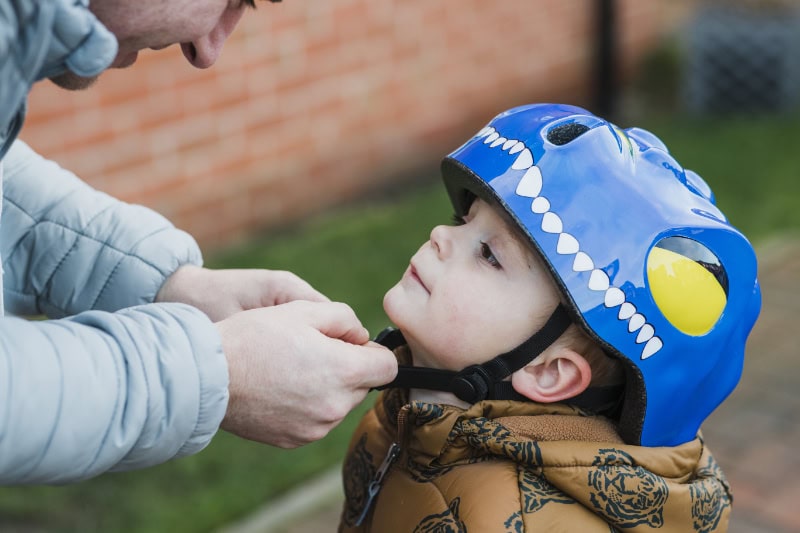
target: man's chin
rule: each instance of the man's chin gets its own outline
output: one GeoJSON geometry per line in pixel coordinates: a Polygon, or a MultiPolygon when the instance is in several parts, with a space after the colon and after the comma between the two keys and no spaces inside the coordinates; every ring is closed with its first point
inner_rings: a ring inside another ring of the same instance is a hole
{"type": "Polygon", "coordinates": [[[71,72],[67,72],[60,75],[49,78],[53,83],[62,88],[69,90],[83,90],[89,88],[97,80],[97,76],[91,77],[81,77],[71,72]]]}
{"type": "Polygon", "coordinates": [[[113,68],[122,69],[126,68],[134,64],[138,57],[138,51],[134,51],[130,52],[124,53],[119,53],[109,68],[113,68]]]}
{"type": "MultiPolygon", "coordinates": [[[[99,76],[85,77],[79,76],[69,71],[60,75],[52,77],[49,79],[58,86],[68,90],[83,90],[88,88],[94,84],[99,76]]],[[[122,54],[118,54],[114,61],[109,68],[126,68],[132,65],[136,62],[138,55],[138,51],[122,54]]]]}

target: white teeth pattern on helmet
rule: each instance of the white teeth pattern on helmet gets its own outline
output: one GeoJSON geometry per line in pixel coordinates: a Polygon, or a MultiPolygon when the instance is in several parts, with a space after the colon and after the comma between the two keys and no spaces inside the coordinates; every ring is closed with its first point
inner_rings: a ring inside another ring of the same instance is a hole
{"type": "Polygon", "coordinates": [[[631,333],[638,330],[645,324],[645,320],[644,316],[639,313],[635,313],[630,319],[628,323],[628,329],[631,333]]]}
{"type": "Polygon", "coordinates": [[[657,352],[663,347],[663,343],[659,337],[655,336],[648,340],[643,350],[641,357],[642,360],[649,358],[657,352]]]}
{"type": "Polygon", "coordinates": [[[542,230],[548,233],[559,234],[563,231],[563,225],[560,217],[551,211],[547,211],[549,212],[544,213],[541,225],[542,230]]]}
{"type": "Polygon", "coordinates": [[[654,328],[649,324],[644,324],[641,329],[640,329],[636,339],[636,343],[639,344],[648,341],[653,337],[654,333],[654,328]]]}
{"type": "Polygon", "coordinates": [[[634,305],[628,302],[626,302],[621,305],[618,315],[619,320],[628,320],[636,313],[636,309],[634,305]]]}
{"type": "Polygon", "coordinates": [[[534,165],[529,168],[523,176],[516,189],[516,194],[532,198],[536,198],[540,194],[542,186],[542,179],[540,171],[537,166],[534,165]]]}
{"type": "Polygon", "coordinates": [[[591,274],[588,285],[591,290],[598,291],[607,291],[610,286],[610,281],[607,274],[603,270],[599,269],[594,269],[591,274]]]}
{"type": "Polygon", "coordinates": [[[627,329],[629,333],[638,332],[635,342],[644,345],[640,358],[644,360],[658,352],[663,346],[663,342],[655,333],[654,327],[646,321],[646,317],[637,311],[636,307],[626,300],[625,293],[619,288],[612,285],[606,272],[595,267],[593,259],[585,252],[581,250],[579,241],[571,234],[564,232],[562,218],[552,211],[549,199],[541,195],[543,184],[543,178],[539,167],[535,165],[532,153],[522,141],[504,138],[494,127],[488,126],[480,130],[475,138],[484,138],[483,143],[493,148],[500,146],[502,151],[507,151],[509,155],[518,155],[511,166],[511,170],[524,170],[525,172],[516,188],[516,194],[523,197],[532,198],[531,212],[543,215],[541,227],[546,233],[558,234],[557,253],[561,255],[575,255],[572,266],[573,272],[590,272],[588,284],[588,289],[595,291],[604,291],[604,306],[610,309],[619,306],[617,317],[622,322],[627,321],[627,329]]]}
{"type": "Polygon", "coordinates": [[[550,203],[546,198],[539,196],[533,200],[531,206],[531,210],[535,213],[542,214],[548,212],[550,208],[550,203]]]}
{"type": "Polygon", "coordinates": [[[507,139],[503,137],[498,137],[496,140],[491,143],[490,147],[493,148],[505,143],[507,139]]]}
{"type": "Polygon", "coordinates": [[[585,252],[579,251],[576,255],[572,267],[573,271],[578,272],[584,272],[589,271],[594,269],[594,264],[591,258],[585,252]]]}
{"type": "Polygon", "coordinates": [[[532,154],[528,148],[524,148],[519,154],[515,162],[513,163],[511,168],[515,170],[526,170],[530,168],[533,164],[533,158],[532,154]]]}
{"type": "Polygon", "coordinates": [[[579,244],[576,238],[568,233],[562,232],[559,236],[557,247],[557,253],[563,255],[567,255],[576,254],[579,250],[579,244]]]}
{"type": "Polygon", "coordinates": [[[604,302],[605,306],[610,308],[615,307],[621,305],[625,302],[625,296],[623,292],[619,289],[615,287],[610,287],[605,294],[604,302]]]}

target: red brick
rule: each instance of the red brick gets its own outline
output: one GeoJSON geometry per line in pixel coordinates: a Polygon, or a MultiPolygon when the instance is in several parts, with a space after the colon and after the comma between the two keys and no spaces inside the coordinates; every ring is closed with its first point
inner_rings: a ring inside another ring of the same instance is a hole
{"type": "MultiPolygon", "coordinates": [[[[435,162],[462,137],[505,107],[535,100],[585,101],[593,27],[591,3],[551,1],[494,3],[472,0],[452,4],[443,2],[398,2],[391,0],[339,0],[272,5],[264,2],[243,20],[214,68],[200,71],[189,68],[178,46],[159,52],[141,52],[137,68],[105,73],[92,90],[70,94],[44,82],[37,85],[30,97],[30,114],[23,135],[35,147],[106,191],[177,214],[202,243],[224,241],[221,231],[195,212],[214,212],[214,202],[233,193],[249,195],[252,184],[268,175],[270,185],[259,194],[276,202],[278,211],[297,212],[323,205],[306,203],[294,210],[291,202],[301,202],[297,173],[313,171],[325,205],[343,201],[374,182],[377,175],[399,175],[428,161],[435,162]],[[194,189],[185,184],[197,179],[194,189]],[[392,172],[379,169],[385,163],[392,172]]],[[[623,66],[627,72],[656,37],[671,29],[681,12],[659,0],[620,0],[619,7],[623,66]]],[[[225,229],[239,233],[281,220],[282,214],[252,208],[247,215],[226,214],[225,229]]],[[[221,205],[222,212],[236,204],[232,198],[221,205]]]]}

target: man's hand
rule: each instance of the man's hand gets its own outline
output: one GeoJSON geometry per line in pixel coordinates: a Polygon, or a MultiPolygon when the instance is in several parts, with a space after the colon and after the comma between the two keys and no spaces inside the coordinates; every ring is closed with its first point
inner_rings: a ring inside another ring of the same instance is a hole
{"type": "Polygon", "coordinates": [[[324,302],[329,299],[314,289],[304,280],[290,272],[260,269],[235,269],[213,270],[190,265],[185,265],[176,270],[165,282],[156,296],[155,302],[178,302],[192,305],[207,314],[212,321],[220,321],[240,311],[276,305],[296,300],[324,302]]]}
{"type": "Polygon", "coordinates": [[[230,379],[230,399],[222,428],[245,438],[286,448],[296,447],[322,438],[346,416],[365,396],[371,387],[385,384],[394,379],[398,368],[395,357],[387,348],[368,342],[369,334],[348,306],[340,303],[295,301],[290,303],[241,312],[217,323],[228,362],[230,379]]]}

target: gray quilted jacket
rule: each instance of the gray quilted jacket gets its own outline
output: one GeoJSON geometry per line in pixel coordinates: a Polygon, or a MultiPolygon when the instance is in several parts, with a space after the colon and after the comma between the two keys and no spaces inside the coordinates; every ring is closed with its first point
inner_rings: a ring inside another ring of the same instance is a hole
{"type": "Polygon", "coordinates": [[[2,180],[2,210],[0,214],[0,249],[4,313],[0,320],[0,484],[69,483],[106,472],[141,468],[202,450],[214,435],[227,407],[227,368],[217,330],[204,314],[188,305],[151,303],[166,278],[183,264],[200,264],[202,259],[195,241],[152,210],[120,202],[89,187],[68,171],[43,158],[15,138],[23,121],[26,95],[35,81],[69,70],[90,77],[108,66],[117,53],[116,39],[88,11],[88,0],[0,0],[0,176],[2,180]],[[46,315],[50,320],[28,320],[14,316],[46,315]]]}

